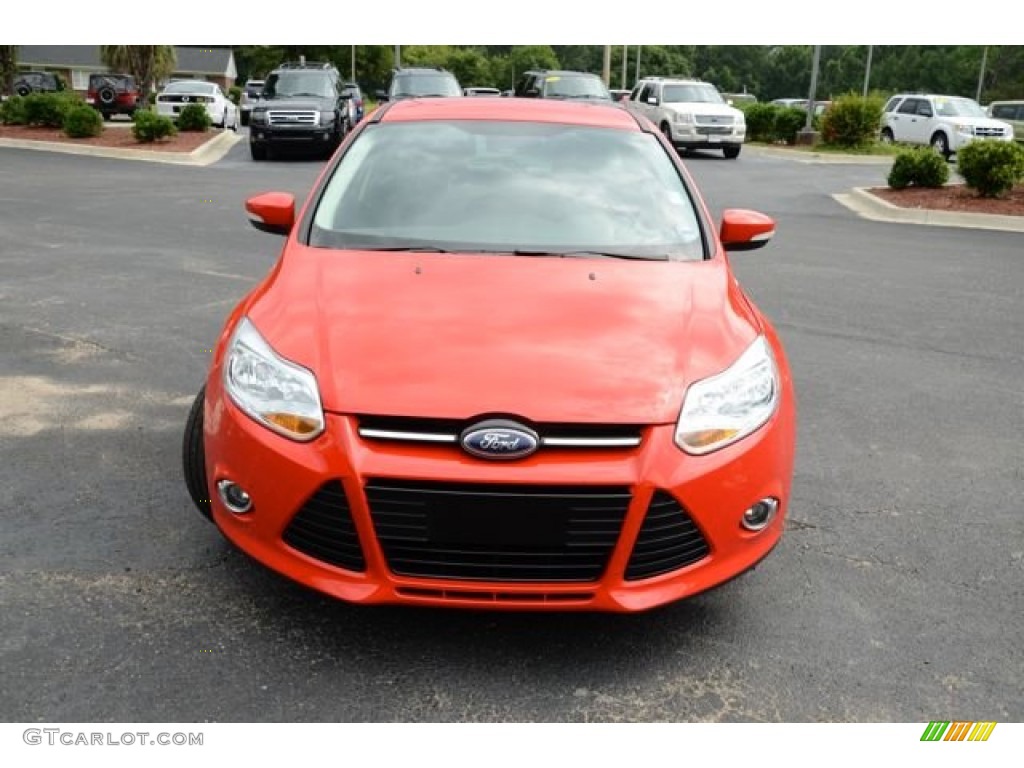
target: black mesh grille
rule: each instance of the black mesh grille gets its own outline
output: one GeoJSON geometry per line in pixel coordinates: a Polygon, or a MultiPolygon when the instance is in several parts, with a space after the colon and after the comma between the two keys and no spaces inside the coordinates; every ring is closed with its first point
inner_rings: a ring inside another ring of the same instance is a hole
{"type": "Polygon", "coordinates": [[[671,495],[658,491],[652,499],[626,569],[625,580],[637,580],[651,577],[673,571],[695,562],[708,555],[709,549],[703,536],[686,512],[671,495]]]}
{"type": "Polygon", "coordinates": [[[302,507],[285,530],[283,540],[291,547],[321,561],[353,571],[365,571],[365,561],[343,487],[339,481],[335,480],[323,485],[302,507]]]}
{"type": "Polygon", "coordinates": [[[408,576],[514,582],[586,582],[600,579],[617,541],[631,496],[628,487],[584,487],[433,483],[379,479],[368,482],[365,489],[377,537],[393,573],[408,576]]]}

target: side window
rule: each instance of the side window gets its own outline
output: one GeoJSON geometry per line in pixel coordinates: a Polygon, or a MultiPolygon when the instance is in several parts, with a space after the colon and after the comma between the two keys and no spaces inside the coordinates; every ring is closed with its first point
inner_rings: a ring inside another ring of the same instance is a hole
{"type": "Polygon", "coordinates": [[[929,101],[925,100],[920,100],[919,103],[917,113],[919,116],[928,117],[928,118],[933,117],[933,112],[932,107],[929,101]]]}
{"type": "Polygon", "coordinates": [[[632,91],[629,96],[629,101],[638,101],[640,98],[640,93],[642,89],[642,84],[638,83],[634,87],[632,91]]]}
{"type": "Polygon", "coordinates": [[[906,98],[897,111],[901,114],[917,114],[918,106],[921,100],[910,98],[906,98]]]}
{"type": "Polygon", "coordinates": [[[895,110],[900,101],[900,97],[896,96],[889,99],[884,108],[883,107],[883,112],[887,113],[895,110]]]}
{"type": "Polygon", "coordinates": [[[641,102],[646,104],[649,97],[653,96],[653,89],[651,83],[645,83],[642,88],[639,99],[641,102]]]}

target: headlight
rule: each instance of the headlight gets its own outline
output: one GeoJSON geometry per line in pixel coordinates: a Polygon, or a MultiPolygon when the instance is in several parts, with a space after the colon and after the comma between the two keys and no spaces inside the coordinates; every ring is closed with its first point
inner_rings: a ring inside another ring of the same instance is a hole
{"type": "Polygon", "coordinates": [[[719,374],[694,383],[688,388],[675,432],[675,441],[678,447],[690,454],[701,455],[717,450],[741,439],[761,427],[775,412],[779,398],[779,375],[770,347],[763,336],[759,336],[732,366],[719,374]]]}
{"type": "Polygon", "coordinates": [[[955,124],[954,129],[959,133],[967,135],[973,135],[973,127],[968,124],[955,124]]]}
{"type": "Polygon", "coordinates": [[[334,118],[335,116],[334,112],[328,111],[319,111],[319,125],[324,126],[329,125],[334,122],[334,118]]]}
{"type": "Polygon", "coordinates": [[[309,441],[324,431],[324,418],[316,380],[312,372],[278,356],[247,318],[243,318],[236,328],[228,348],[224,370],[224,385],[235,404],[251,417],[272,430],[293,440],[309,441]]]}
{"type": "Polygon", "coordinates": [[[266,120],[266,114],[265,110],[261,110],[253,109],[250,118],[252,123],[264,123],[266,120]]]}
{"type": "Polygon", "coordinates": [[[674,121],[678,123],[687,124],[692,124],[694,121],[694,117],[692,113],[675,113],[674,117],[674,121]]]}

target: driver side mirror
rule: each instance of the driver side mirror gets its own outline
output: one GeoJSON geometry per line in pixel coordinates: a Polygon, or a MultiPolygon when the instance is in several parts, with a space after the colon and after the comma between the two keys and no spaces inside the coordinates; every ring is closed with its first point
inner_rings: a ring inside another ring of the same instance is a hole
{"type": "Polygon", "coordinates": [[[660,103],[656,96],[648,96],[646,101],[650,105],[656,106],[660,103]]]}
{"type": "Polygon", "coordinates": [[[272,234],[288,235],[294,226],[295,214],[295,199],[292,194],[280,192],[268,192],[247,199],[245,205],[251,224],[258,230],[272,234]]]}
{"type": "Polygon", "coordinates": [[[745,251],[757,249],[763,247],[775,235],[775,220],[757,211],[738,209],[728,209],[723,211],[720,232],[720,240],[726,251],[745,251]]]}

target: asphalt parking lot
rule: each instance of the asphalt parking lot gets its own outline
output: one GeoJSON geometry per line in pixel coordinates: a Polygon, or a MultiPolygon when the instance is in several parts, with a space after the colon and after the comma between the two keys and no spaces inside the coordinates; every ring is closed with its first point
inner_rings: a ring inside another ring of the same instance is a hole
{"type": "Polygon", "coordinates": [[[689,601],[637,616],[500,614],[346,606],[292,585],[232,549],[190,506],[179,469],[182,427],[226,313],[271,266],[282,241],[251,229],[241,207],[246,196],[271,189],[304,195],[323,164],[316,160],[252,163],[242,142],[215,166],[188,167],[0,149],[0,690],[0,718],[6,721],[90,722],[245,721],[899,721],[1024,719],[1024,324],[1024,234],[862,221],[829,195],[885,181],[880,166],[807,165],[747,151],[735,162],[710,153],[687,161],[716,215],[725,207],[753,207],[778,218],[778,236],[765,250],[731,257],[741,281],[778,328],[790,356],[800,409],[797,460],[788,530],[776,551],[755,572],[689,601]]]}

